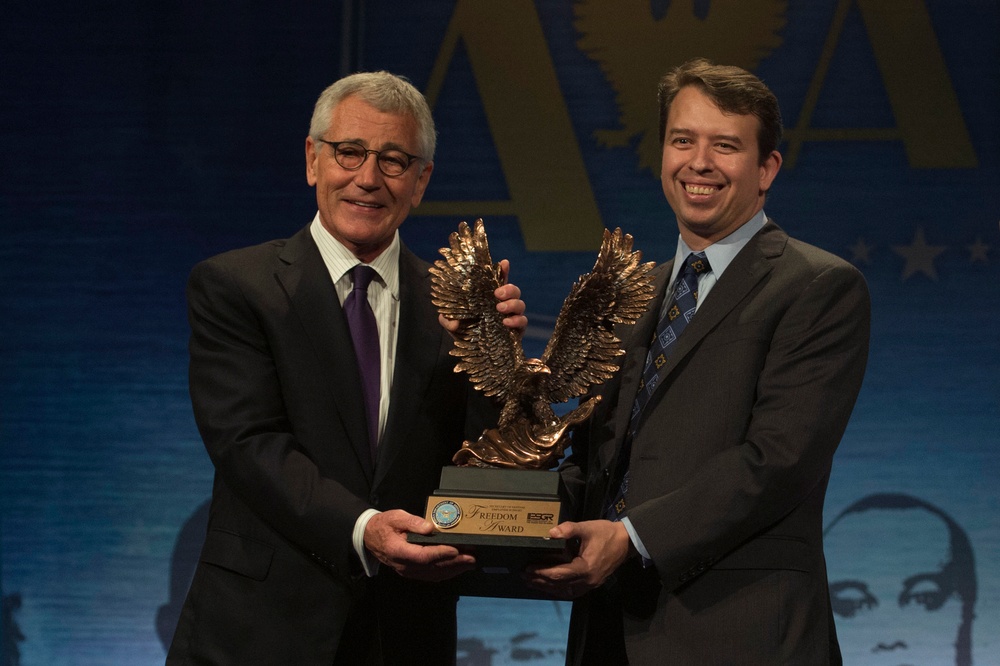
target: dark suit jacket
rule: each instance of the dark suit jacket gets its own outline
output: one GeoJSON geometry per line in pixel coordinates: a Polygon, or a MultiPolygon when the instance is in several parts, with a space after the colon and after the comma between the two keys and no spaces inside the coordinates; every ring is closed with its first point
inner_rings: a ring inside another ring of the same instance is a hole
{"type": "MultiPolygon", "coordinates": [[[[190,387],[196,421],[216,471],[207,537],[168,657],[168,664],[333,664],[336,651],[369,639],[357,633],[379,628],[387,663],[406,663],[416,645],[436,663],[450,663],[455,658],[455,594],[446,587],[403,580],[385,566],[374,579],[365,579],[351,544],[356,518],[367,508],[400,508],[418,515],[466,433],[469,386],[463,375],[454,374],[450,338],[439,325],[430,297],[429,266],[403,247],[400,258],[400,306],[397,351],[390,411],[374,467],[370,459],[363,401],[349,330],[327,269],[307,227],[290,239],[229,252],[200,263],[192,272],[188,290],[191,339],[190,387]]],[[[467,432],[481,431],[481,423],[470,423],[467,432]]]]}
{"type": "MultiPolygon", "coordinates": [[[[726,270],[679,339],[661,374],[661,384],[643,412],[632,446],[627,514],[654,563],[644,570],[636,558],[623,565],[607,585],[575,604],[571,633],[571,663],[592,663],[622,630],[630,664],[800,664],[814,666],[840,660],[829,602],[821,533],[823,504],[833,457],[858,395],[867,359],[870,317],[869,294],[860,272],[841,259],[791,238],[771,221],[751,239],[726,270]],[[580,662],[585,638],[592,658],[580,662]]],[[[673,263],[657,267],[657,299],[637,325],[617,329],[627,351],[620,373],[603,388],[604,399],[589,424],[574,435],[572,456],[562,471],[586,518],[598,518],[616,455],[624,441],[632,405],[673,263]]],[[[602,666],[618,663],[613,653],[602,656],[602,666]]]]}

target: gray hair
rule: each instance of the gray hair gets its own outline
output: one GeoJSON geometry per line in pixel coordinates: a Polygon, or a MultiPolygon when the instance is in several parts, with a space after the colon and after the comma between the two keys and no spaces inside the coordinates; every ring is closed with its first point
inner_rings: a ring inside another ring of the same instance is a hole
{"type": "Polygon", "coordinates": [[[310,124],[310,136],[317,142],[329,129],[333,111],[339,103],[349,96],[355,96],[383,113],[408,114],[416,120],[420,156],[429,162],[433,160],[436,144],[436,131],[428,103],[422,93],[413,86],[407,78],[385,71],[354,73],[338,80],[323,91],[316,102],[310,124]]]}

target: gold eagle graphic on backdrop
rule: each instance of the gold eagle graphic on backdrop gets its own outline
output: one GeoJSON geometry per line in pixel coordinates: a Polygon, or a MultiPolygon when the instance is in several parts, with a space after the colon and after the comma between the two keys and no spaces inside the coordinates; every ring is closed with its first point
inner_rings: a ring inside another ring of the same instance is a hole
{"type": "Polygon", "coordinates": [[[703,20],[696,15],[694,0],[671,0],[663,18],[655,19],[649,0],[580,0],[574,5],[579,48],[598,63],[616,93],[621,129],[595,132],[595,138],[604,147],[624,147],[638,137],[636,148],[640,168],[647,168],[658,176],[661,162],[656,94],[659,79],[671,68],[695,57],[704,57],[718,64],[735,65],[751,71],[782,42],[779,32],[786,23],[787,0],[711,0],[707,14],[703,20]]]}
{"type": "Polygon", "coordinates": [[[645,311],[654,294],[651,271],[654,262],[641,263],[641,252],[632,250],[634,239],[617,228],[613,233],[605,229],[603,242],[592,271],[578,279],[563,303],[553,331],[541,359],[525,358],[521,343],[521,332],[507,328],[495,307],[494,291],[503,284],[499,265],[492,262],[482,219],[472,229],[464,222],[450,236],[450,247],[439,250],[443,256],[431,268],[433,302],[444,316],[461,322],[451,354],[459,359],[454,371],[467,373],[474,387],[503,404],[497,428],[487,430],[477,442],[465,442],[454,458],[456,465],[546,469],[557,463],[565,445],[560,440],[568,427],[587,418],[601,397],[593,397],[560,418],[550,406],[584,395],[590,387],[608,381],[618,369],[617,357],[625,354],[614,332],[614,324],[633,324],[645,311]]]}

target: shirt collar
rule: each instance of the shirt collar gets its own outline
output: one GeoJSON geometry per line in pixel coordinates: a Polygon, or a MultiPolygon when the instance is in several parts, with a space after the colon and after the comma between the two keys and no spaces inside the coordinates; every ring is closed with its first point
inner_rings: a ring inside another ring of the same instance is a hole
{"type": "MultiPolygon", "coordinates": [[[[763,228],[767,221],[763,208],[749,220],[725,237],[708,246],[704,251],[717,281],[731,262],[755,234],[763,228]]],[[[675,279],[686,257],[693,251],[679,235],[671,278],[671,283],[675,279]]]]}
{"type": "MultiPolygon", "coordinates": [[[[317,212],[310,226],[310,232],[319,249],[325,264],[334,282],[351,279],[347,274],[357,265],[363,263],[324,227],[317,212]]],[[[398,270],[400,249],[400,241],[397,229],[389,246],[367,265],[373,268],[386,288],[396,299],[399,295],[399,274],[398,270]]]]}

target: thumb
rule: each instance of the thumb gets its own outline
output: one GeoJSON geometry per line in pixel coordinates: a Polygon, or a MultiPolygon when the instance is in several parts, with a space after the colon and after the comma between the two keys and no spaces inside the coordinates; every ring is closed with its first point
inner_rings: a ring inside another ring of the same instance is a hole
{"type": "Polygon", "coordinates": [[[566,521],[550,529],[549,534],[551,538],[571,538],[576,535],[577,529],[577,523],[569,521],[566,521]]]}
{"type": "Polygon", "coordinates": [[[386,516],[394,527],[401,531],[415,532],[423,534],[429,534],[433,529],[433,525],[420,516],[414,515],[399,509],[386,512],[386,516]]]}
{"type": "Polygon", "coordinates": [[[502,259],[499,263],[500,270],[501,274],[500,280],[503,285],[507,284],[509,276],[510,262],[506,259],[502,259]]]}

